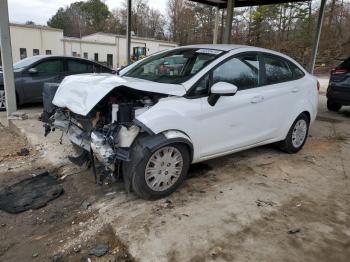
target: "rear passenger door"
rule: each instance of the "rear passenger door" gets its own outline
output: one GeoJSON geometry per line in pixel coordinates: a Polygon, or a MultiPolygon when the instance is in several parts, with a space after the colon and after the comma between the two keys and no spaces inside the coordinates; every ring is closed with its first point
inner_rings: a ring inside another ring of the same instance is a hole
{"type": "Polygon", "coordinates": [[[65,65],[66,70],[65,74],[66,76],[70,75],[88,73],[93,73],[94,71],[94,67],[92,62],[87,61],[75,59],[66,59],[66,67],[65,65]]]}
{"type": "Polygon", "coordinates": [[[295,81],[296,77],[293,73],[291,67],[291,62],[281,57],[270,54],[261,54],[262,58],[264,70],[263,86],[260,87],[261,93],[264,97],[265,106],[268,110],[268,114],[272,117],[266,118],[267,123],[269,127],[273,138],[279,137],[281,127],[291,116],[295,111],[302,86],[301,86],[299,81],[295,81]]]}

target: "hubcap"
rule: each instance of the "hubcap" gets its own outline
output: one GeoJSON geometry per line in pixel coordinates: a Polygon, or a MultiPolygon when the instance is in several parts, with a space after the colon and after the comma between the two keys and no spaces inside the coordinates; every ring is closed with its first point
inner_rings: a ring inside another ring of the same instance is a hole
{"type": "Polygon", "coordinates": [[[295,148],[299,148],[303,143],[306,137],[307,131],[307,122],[303,119],[299,119],[301,120],[298,120],[294,127],[292,135],[292,143],[295,148]]]}
{"type": "Polygon", "coordinates": [[[0,109],[6,108],[5,97],[5,92],[4,90],[0,90],[0,109]]]}
{"type": "Polygon", "coordinates": [[[157,191],[163,191],[168,189],[177,182],[180,176],[183,168],[183,158],[180,152],[177,148],[171,146],[167,146],[160,149],[153,153],[148,162],[146,166],[145,173],[145,179],[147,184],[152,190],[157,191]]]}

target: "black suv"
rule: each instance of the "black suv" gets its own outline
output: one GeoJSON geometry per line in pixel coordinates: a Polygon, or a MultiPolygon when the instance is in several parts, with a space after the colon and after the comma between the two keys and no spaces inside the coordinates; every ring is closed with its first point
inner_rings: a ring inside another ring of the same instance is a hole
{"type": "MultiPolygon", "coordinates": [[[[115,73],[115,71],[107,67],[96,62],[84,59],[73,57],[46,55],[38,55],[21,60],[13,65],[14,75],[17,105],[21,105],[27,103],[38,102],[42,102],[42,95],[44,83],[48,82],[53,83],[59,83],[63,80],[65,76],[84,73],[115,73]]],[[[0,111],[6,110],[5,103],[5,96],[2,71],[0,71],[0,111]]]]}
{"type": "Polygon", "coordinates": [[[350,57],[349,57],[332,70],[328,88],[327,91],[327,108],[331,111],[339,111],[343,105],[350,105],[350,57]]]}

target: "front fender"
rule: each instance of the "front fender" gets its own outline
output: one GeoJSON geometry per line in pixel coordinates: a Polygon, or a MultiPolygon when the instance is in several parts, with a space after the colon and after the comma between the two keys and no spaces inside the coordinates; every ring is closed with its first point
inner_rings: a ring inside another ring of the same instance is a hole
{"type": "Polygon", "coordinates": [[[200,132],[200,122],[201,104],[199,100],[197,99],[190,100],[182,97],[170,97],[161,100],[151,108],[136,118],[137,121],[143,125],[143,129],[149,133],[158,134],[162,133],[169,138],[181,138],[191,142],[193,149],[193,157],[194,161],[199,156],[200,148],[199,140],[200,132]]]}

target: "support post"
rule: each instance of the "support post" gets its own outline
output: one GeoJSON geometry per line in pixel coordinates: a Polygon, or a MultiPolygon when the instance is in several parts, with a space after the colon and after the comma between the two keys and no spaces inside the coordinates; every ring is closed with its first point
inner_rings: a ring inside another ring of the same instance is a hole
{"type": "Polygon", "coordinates": [[[232,27],[233,13],[234,5],[235,0],[227,0],[227,7],[226,22],[224,31],[223,42],[224,44],[228,44],[230,43],[232,27]]]}
{"type": "Polygon", "coordinates": [[[16,98],[14,81],[13,66],[12,52],[10,34],[9,22],[8,9],[8,5],[7,0],[0,0],[0,26],[1,42],[0,40],[1,48],[2,65],[5,96],[6,101],[7,117],[8,117],[14,112],[15,112],[17,108],[16,103],[16,98]]]}
{"type": "Polygon", "coordinates": [[[315,35],[312,50],[312,55],[309,69],[312,75],[314,73],[314,69],[316,61],[319,44],[322,27],[324,18],[324,15],[326,0],[321,0],[320,8],[318,18],[315,35]]]}
{"type": "Polygon", "coordinates": [[[132,4],[132,0],[127,0],[127,20],[126,37],[126,46],[127,44],[126,51],[126,57],[127,65],[129,65],[131,61],[130,60],[131,41],[131,14],[132,4]]]}
{"type": "Polygon", "coordinates": [[[218,6],[216,7],[215,22],[213,36],[213,44],[218,44],[218,40],[219,28],[219,18],[220,10],[218,6]]]}

